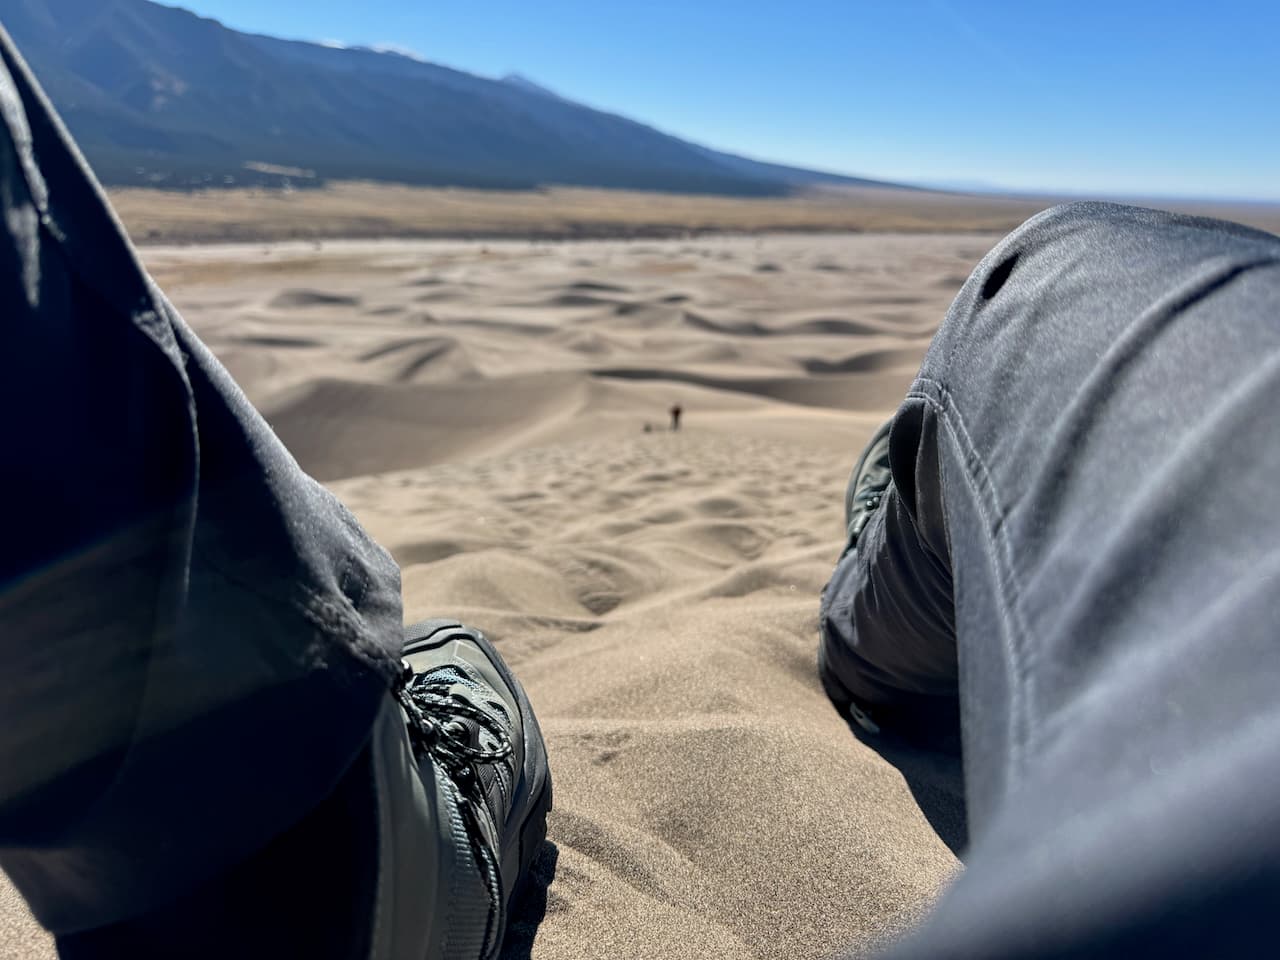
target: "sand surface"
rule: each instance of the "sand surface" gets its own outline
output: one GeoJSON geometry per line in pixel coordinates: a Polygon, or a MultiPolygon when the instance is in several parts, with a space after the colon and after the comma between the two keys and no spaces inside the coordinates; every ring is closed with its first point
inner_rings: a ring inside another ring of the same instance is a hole
{"type": "MultiPolygon", "coordinates": [[[[817,597],[841,545],[841,492],[861,443],[899,401],[947,305],[993,235],[863,235],[558,244],[395,241],[146,250],[147,265],[309,471],[333,487],[403,566],[406,616],[456,615],[489,631],[526,685],[548,738],[557,799],[538,875],[550,884],[526,903],[511,941],[535,957],[819,957],[870,946],[915,919],[959,866],[925,813],[954,841],[954,770],[928,757],[887,759],[854,736],[826,702],[815,676],[817,597]],[[684,406],[684,430],[666,430],[670,404],[684,406]]],[[[36,957],[48,949],[9,890],[0,884],[0,957],[36,957]]]]}

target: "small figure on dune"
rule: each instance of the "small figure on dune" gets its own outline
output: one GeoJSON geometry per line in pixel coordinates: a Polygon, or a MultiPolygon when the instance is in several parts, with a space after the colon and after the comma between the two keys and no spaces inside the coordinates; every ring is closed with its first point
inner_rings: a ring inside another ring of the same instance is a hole
{"type": "Polygon", "coordinates": [[[670,410],[671,422],[671,431],[680,431],[680,423],[682,412],[682,407],[677,403],[672,406],[670,410]]]}

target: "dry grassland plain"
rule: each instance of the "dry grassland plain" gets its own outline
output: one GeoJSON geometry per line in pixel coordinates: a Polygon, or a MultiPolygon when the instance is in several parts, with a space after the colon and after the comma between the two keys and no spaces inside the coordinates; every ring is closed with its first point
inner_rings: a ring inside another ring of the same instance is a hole
{"type": "MultiPolygon", "coordinates": [[[[715,233],[825,232],[1005,232],[1055,201],[857,187],[812,189],[784,198],[751,199],[566,188],[513,192],[421,188],[348,181],[304,191],[222,190],[186,193],[136,189],[111,190],[111,199],[138,244],[398,237],[442,237],[571,239],[621,237],[677,237],[715,233]]],[[[1280,229],[1280,206],[1183,203],[1176,207],[1196,214],[1223,216],[1274,231],[1280,229]]]]}

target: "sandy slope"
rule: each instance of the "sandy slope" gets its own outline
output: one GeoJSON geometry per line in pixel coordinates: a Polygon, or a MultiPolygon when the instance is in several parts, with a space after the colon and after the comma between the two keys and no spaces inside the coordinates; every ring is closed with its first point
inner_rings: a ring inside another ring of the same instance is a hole
{"type": "MultiPolygon", "coordinates": [[[[817,597],[839,548],[840,493],[858,446],[898,401],[951,297],[992,237],[864,235],[561,245],[395,242],[147,251],[152,271],[310,471],[332,485],[403,566],[406,616],[457,615],[489,630],[524,680],[549,738],[558,801],[540,874],[551,886],[528,903],[514,941],[525,946],[545,904],[532,953],[538,957],[821,957],[898,931],[924,908],[957,864],[912,797],[920,795],[945,832],[953,782],[930,758],[908,760],[910,780],[851,734],[825,701],[814,675],[817,597]],[[666,432],[666,408],[675,401],[685,408],[685,430],[666,432]]],[[[0,955],[32,956],[31,940],[7,931],[0,955]]],[[[22,920],[0,889],[0,930],[22,920]]]]}

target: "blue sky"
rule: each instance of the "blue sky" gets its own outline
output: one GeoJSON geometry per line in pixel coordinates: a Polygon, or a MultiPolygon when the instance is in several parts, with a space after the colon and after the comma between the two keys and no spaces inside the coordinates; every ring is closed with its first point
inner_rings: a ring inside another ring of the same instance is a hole
{"type": "Polygon", "coordinates": [[[760,158],[873,177],[913,181],[977,181],[1014,189],[1140,196],[1239,197],[1280,201],[1280,3],[1275,0],[1021,0],[460,0],[193,0],[180,4],[239,29],[288,37],[404,47],[429,60],[491,77],[516,71],[570,98],[632,117],[688,139],[760,158]]]}

